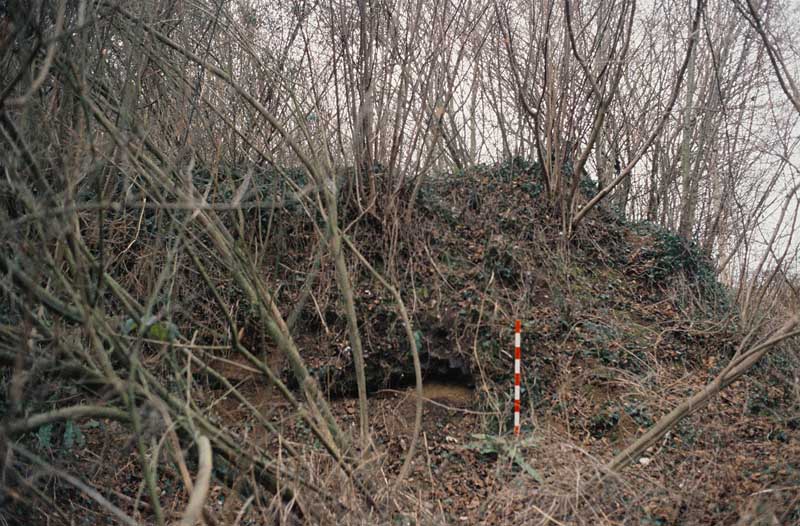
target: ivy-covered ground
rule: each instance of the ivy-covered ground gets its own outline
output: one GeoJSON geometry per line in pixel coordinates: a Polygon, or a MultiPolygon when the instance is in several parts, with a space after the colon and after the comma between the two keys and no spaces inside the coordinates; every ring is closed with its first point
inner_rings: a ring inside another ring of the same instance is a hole
{"type": "MultiPolygon", "coordinates": [[[[604,207],[591,213],[566,247],[537,178],[537,165],[517,160],[431,180],[420,193],[417,222],[400,247],[397,278],[415,321],[415,335],[422,347],[430,401],[426,406],[425,441],[407,498],[419,502],[419,512],[407,523],[524,524],[759,524],[800,524],[800,434],[796,395],[782,377],[781,351],[750,376],[721,394],[712,404],[685,421],[620,476],[595,487],[587,483],[612,456],[688,396],[701,389],[727,363],[741,337],[733,291],[718,283],[710,260],[696,247],[654,224],[628,222],[604,207]],[[523,321],[523,426],[520,441],[511,437],[513,319],[523,321]]],[[[356,293],[366,346],[375,438],[386,450],[379,463],[390,473],[398,468],[414,417],[410,358],[400,322],[388,293],[364,275],[356,293]]],[[[355,425],[354,385],[349,357],[338,352],[346,342],[330,343],[320,336],[318,348],[334,348],[330,359],[319,355],[316,367],[323,385],[339,400],[335,407],[355,425]]],[[[361,231],[362,246],[373,246],[373,260],[382,245],[365,241],[371,233],[361,231]]],[[[580,186],[585,200],[596,190],[589,179],[580,186]]]]}
{"type": "MultiPolygon", "coordinates": [[[[712,524],[800,524],[800,423],[797,397],[783,376],[797,366],[781,348],[748,377],[721,393],[711,404],[684,421],[628,469],[598,485],[591,482],[604,463],[685,398],[703,387],[727,363],[742,335],[732,291],[717,282],[710,261],[697,249],[656,225],[631,223],[602,206],[591,212],[568,244],[563,242],[558,212],[547,201],[536,164],[517,159],[504,164],[481,166],[462,173],[429,177],[419,190],[412,223],[391,230],[374,212],[363,213],[349,201],[353,192],[342,192],[343,223],[368,260],[399,287],[414,322],[414,336],[421,351],[425,378],[424,431],[411,476],[395,498],[405,513],[392,517],[390,524],[610,524],[655,525],[712,524]],[[518,440],[511,435],[514,319],[523,320],[522,433],[518,440]]],[[[414,423],[413,369],[403,327],[390,294],[351,258],[356,305],[366,354],[373,447],[358,468],[366,480],[389,480],[399,471],[414,423]]],[[[281,444],[266,438],[250,414],[216,382],[200,382],[193,395],[246,444],[276,448],[292,445],[307,453],[307,464],[295,467],[335,494],[337,485],[325,475],[330,459],[275,392],[253,369],[242,368],[236,356],[221,350],[216,367],[284,433],[281,444]]],[[[358,415],[346,324],[327,255],[320,262],[320,275],[294,329],[301,352],[332,401],[336,416],[356,433],[358,415]]],[[[92,480],[111,490],[107,498],[127,511],[143,498],[134,444],[108,441],[116,424],[94,419],[82,426],[54,424],[26,437],[31,448],[70,466],[92,466],[92,480]],[[117,462],[97,462],[112,448],[117,462]]],[[[307,269],[314,242],[314,225],[295,207],[277,211],[247,210],[245,219],[268,221],[279,248],[260,259],[286,317],[301,298],[303,280],[295,269],[307,269]]],[[[203,300],[203,287],[188,280],[175,286],[186,307],[172,322],[199,345],[219,343],[227,322],[203,300]]],[[[242,329],[242,342],[262,355],[291,383],[291,373],[234,287],[222,291],[242,329]]],[[[239,515],[247,492],[232,492],[219,483],[213,487],[213,507],[224,524],[263,524],[253,507],[239,515]]],[[[130,274],[119,280],[132,291],[158,258],[145,250],[127,255],[130,274]]],[[[165,467],[161,487],[176,514],[187,498],[175,472],[165,467]]],[[[84,513],[92,525],[91,503],[74,491],[61,490],[58,498],[84,513]]],[[[597,191],[590,179],[581,182],[581,200],[597,191]]],[[[144,218],[157,236],[159,216],[144,218]]]]}

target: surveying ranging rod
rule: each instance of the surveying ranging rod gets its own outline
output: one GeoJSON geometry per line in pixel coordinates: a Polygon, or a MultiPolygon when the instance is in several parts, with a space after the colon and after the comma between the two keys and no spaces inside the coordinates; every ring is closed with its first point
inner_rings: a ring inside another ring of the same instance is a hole
{"type": "Polygon", "coordinates": [[[519,436],[520,430],[520,391],[521,369],[521,321],[516,319],[515,326],[515,342],[514,365],[514,434],[519,436]]]}

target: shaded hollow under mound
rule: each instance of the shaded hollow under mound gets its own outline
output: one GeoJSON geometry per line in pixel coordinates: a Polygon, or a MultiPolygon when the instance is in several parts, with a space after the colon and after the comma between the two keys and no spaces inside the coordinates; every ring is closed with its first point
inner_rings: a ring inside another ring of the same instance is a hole
{"type": "MultiPolygon", "coordinates": [[[[448,333],[441,329],[432,331],[432,337],[424,337],[421,331],[415,331],[416,344],[419,350],[423,382],[429,384],[457,385],[472,388],[475,382],[472,372],[473,361],[444,344],[443,339],[448,333]]],[[[365,355],[365,371],[367,392],[372,393],[385,389],[399,389],[415,385],[416,379],[411,352],[408,343],[400,339],[397,350],[366,350],[365,355]]],[[[355,377],[352,350],[346,347],[330,359],[325,360],[316,367],[311,367],[310,371],[318,380],[324,392],[332,397],[353,396],[357,395],[357,385],[355,377]]],[[[287,372],[287,383],[292,388],[298,387],[295,377],[287,372]]]]}

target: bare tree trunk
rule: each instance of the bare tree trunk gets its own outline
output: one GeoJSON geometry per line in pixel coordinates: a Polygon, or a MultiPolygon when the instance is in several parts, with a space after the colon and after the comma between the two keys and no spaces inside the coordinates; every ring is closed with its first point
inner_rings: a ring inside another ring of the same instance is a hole
{"type": "MultiPolygon", "coordinates": [[[[609,152],[606,134],[606,127],[602,126],[598,131],[595,153],[595,159],[598,183],[598,189],[601,189],[608,185],[613,178],[609,172],[609,152]]],[[[609,37],[608,33],[602,25],[602,18],[598,16],[597,23],[597,33],[599,41],[599,52],[596,54],[594,68],[596,77],[607,66],[610,59],[608,50],[609,44],[609,37]]],[[[598,13],[605,13],[607,10],[607,0],[600,0],[597,9],[598,13]]]]}
{"type": "Polygon", "coordinates": [[[660,160],[661,152],[661,140],[656,140],[654,144],[648,192],[648,199],[646,215],[647,221],[655,223],[658,219],[658,212],[660,203],[661,181],[659,177],[660,160]]]}
{"type": "MultiPolygon", "coordinates": [[[[683,135],[681,149],[681,163],[680,170],[682,179],[681,210],[678,234],[687,241],[691,238],[697,204],[697,187],[699,174],[692,171],[691,152],[695,121],[694,97],[696,88],[695,74],[697,50],[693,46],[689,59],[687,70],[687,80],[685,102],[683,114],[683,135]]],[[[690,16],[689,31],[693,30],[690,16]]]]}
{"type": "Polygon", "coordinates": [[[358,394],[360,428],[362,447],[366,448],[369,442],[369,425],[364,356],[355,307],[353,290],[342,246],[342,235],[338,223],[338,212],[335,174],[331,172],[324,190],[327,208],[327,222],[330,250],[334,260],[337,283],[345,310],[356,378],[358,394]]]}
{"type": "Polygon", "coordinates": [[[373,123],[375,114],[374,99],[373,66],[374,52],[374,27],[375,23],[372,3],[368,0],[358,0],[360,39],[359,37],[358,88],[359,105],[356,117],[355,146],[356,176],[367,178],[369,193],[365,202],[371,203],[377,194],[375,175],[372,169],[375,163],[373,139],[374,135],[373,123]]]}

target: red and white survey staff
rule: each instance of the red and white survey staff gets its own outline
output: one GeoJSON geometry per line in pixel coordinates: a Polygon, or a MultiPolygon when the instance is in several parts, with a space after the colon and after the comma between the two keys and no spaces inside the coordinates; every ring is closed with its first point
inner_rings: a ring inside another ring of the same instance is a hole
{"type": "Polygon", "coordinates": [[[514,365],[514,434],[519,436],[520,430],[520,391],[521,369],[521,321],[516,319],[515,326],[515,342],[514,365]]]}

